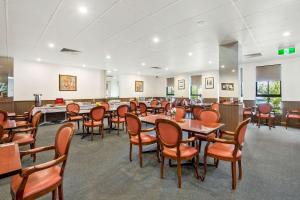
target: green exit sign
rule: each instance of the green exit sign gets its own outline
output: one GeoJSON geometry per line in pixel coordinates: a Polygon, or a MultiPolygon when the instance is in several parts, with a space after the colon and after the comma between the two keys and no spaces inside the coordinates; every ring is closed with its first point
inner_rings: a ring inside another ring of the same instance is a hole
{"type": "Polygon", "coordinates": [[[291,48],[286,48],[278,49],[278,55],[285,55],[294,54],[296,50],[295,51],[295,47],[289,47],[291,48]]]}

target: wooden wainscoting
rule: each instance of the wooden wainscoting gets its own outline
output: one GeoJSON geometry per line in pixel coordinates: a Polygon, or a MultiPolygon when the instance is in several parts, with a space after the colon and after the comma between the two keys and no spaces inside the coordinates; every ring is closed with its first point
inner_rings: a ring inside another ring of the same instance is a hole
{"type": "Polygon", "coordinates": [[[255,100],[243,100],[243,102],[246,108],[247,107],[251,107],[255,106],[255,100]]]}
{"type": "Polygon", "coordinates": [[[6,98],[1,98],[0,101],[0,110],[4,110],[8,112],[14,112],[14,101],[13,103],[12,99],[6,98]]]}
{"type": "Polygon", "coordinates": [[[216,98],[203,98],[203,103],[213,103],[218,102],[218,99],[216,98]]]}
{"type": "Polygon", "coordinates": [[[243,105],[241,104],[220,104],[220,111],[221,117],[220,121],[226,125],[221,129],[224,130],[231,131],[235,131],[238,125],[243,119],[243,105]]]}

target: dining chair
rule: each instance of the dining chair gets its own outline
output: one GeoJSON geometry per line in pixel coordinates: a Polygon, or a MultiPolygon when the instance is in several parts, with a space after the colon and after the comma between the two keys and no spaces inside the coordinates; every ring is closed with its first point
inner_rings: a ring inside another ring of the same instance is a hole
{"type": "Polygon", "coordinates": [[[80,121],[84,120],[83,119],[83,117],[84,116],[80,115],[80,105],[76,103],[70,103],[68,104],[67,104],[66,108],[66,112],[68,121],[73,122],[77,122],[78,129],[79,131],[80,121]]]}
{"type": "Polygon", "coordinates": [[[248,118],[252,119],[250,120],[252,121],[253,120],[253,116],[254,114],[252,110],[252,107],[244,107],[243,110],[243,118],[244,120],[248,118]]]}
{"type": "Polygon", "coordinates": [[[58,195],[60,200],[64,199],[63,198],[63,180],[65,169],[66,164],[68,156],[69,148],[74,131],[74,125],[71,123],[66,123],[59,128],[56,134],[55,140],[55,144],[50,146],[41,147],[20,152],[21,157],[28,155],[34,155],[38,153],[53,150],[55,153],[53,160],[40,164],[23,168],[19,174],[12,177],[10,187],[12,199],[16,200],[35,199],[45,195],[52,192],[52,199],[56,199],[56,195],[58,190],[58,195]]]}
{"type": "Polygon", "coordinates": [[[202,112],[203,108],[201,106],[197,105],[196,105],[192,107],[192,117],[193,119],[200,120],[200,113],[202,112]]]}
{"type": "Polygon", "coordinates": [[[137,111],[137,105],[136,101],[130,101],[130,112],[136,115],[138,114],[137,111]]]}
{"type": "Polygon", "coordinates": [[[150,108],[147,108],[147,111],[153,113],[154,113],[155,109],[158,105],[159,104],[158,100],[154,99],[150,102],[150,108]]]}
{"type": "Polygon", "coordinates": [[[127,105],[119,105],[117,109],[116,116],[113,117],[111,121],[113,124],[117,124],[117,132],[119,136],[119,132],[120,130],[119,127],[121,123],[122,125],[124,130],[125,125],[124,127],[125,121],[125,116],[129,109],[127,105]]]}
{"type": "MultiPolygon", "coordinates": [[[[29,127],[19,128],[12,131],[11,139],[9,139],[20,146],[30,145],[30,149],[35,149],[36,137],[38,130],[38,128],[42,113],[40,112],[42,111],[37,111],[32,118],[32,121],[29,127]]],[[[35,163],[36,159],[36,155],[34,154],[32,154],[33,160],[35,163]]]]}
{"type": "Polygon", "coordinates": [[[176,106],[176,108],[175,121],[180,121],[185,118],[186,114],[186,110],[185,107],[181,106],[176,106]]]}
{"type": "Polygon", "coordinates": [[[89,132],[89,128],[91,128],[91,140],[93,140],[94,131],[94,127],[98,127],[99,129],[99,133],[103,139],[104,135],[104,128],[103,121],[105,113],[106,110],[104,106],[96,106],[90,110],[89,118],[86,118],[83,123],[83,134],[82,138],[84,138],[86,134],[85,131],[85,127],[88,134],[89,132]]]}
{"type": "MultiPolygon", "coordinates": [[[[232,140],[229,140],[218,138],[214,136],[210,135],[207,140],[208,142],[205,148],[204,159],[204,174],[203,178],[204,180],[206,175],[207,161],[207,157],[211,157],[218,160],[228,161],[231,162],[232,180],[232,189],[235,190],[236,188],[236,162],[238,162],[239,177],[238,178],[240,181],[242,178],[242,148],[244,144],[246,131],[248,123],[250,122],[250,118],[248,118],[240,123],[235,131],[234,135],[232,140]]],[[[217,164],[216,167],[218,166],[217,164]]]]}
{"type": "Polygon", "coordinates": [[[292,120],[298,120],[299,124],[300,122],[300,109],[292,109],[294,110],[289,110],[286,115],[286,129],[287,129],[289,121],[292,120]]]}
{"type": "Polygon", "coordinates": [[[8,131],[5,131],[2,125],[0,123],[0,144],[9,142],[9,136],[8,131]]]}
{"type": "Polygon", "coordinates": [[[29,111],[27,111],[22,114],[16,115],[15,118],[16,121],[27,121],[29,123],[31,122],[32,116],[32,112],[35,106],[33,105],[31,105],[28,110],[29,111]]]}
{"type": "Polygon", "coordinates": [[[219,107],[220,107],[219,103],[214,103],[211,105],[211,109],[219,112],[219,107]]]}
{"type": "Polygon", "coordinates": [[[220,113],[217,111],[212,109],[208,109],[206,110],[202,110],[199,115],[199,120],[200,120],[205,123],[218,123],[220,119],[220,113]]]}
{"type": "Polygon", "coordinates": [[[8,115],[7,111],[1,110],[0,111],[0,122],[6,121],[8,119],[8,115]]]}
{"type": "Polygon", "coordinates": [[[165,108],[166,104],[170,103],[166,100],[161,100],[161,108],[159,109],[159,113],[166,113],[165,108]]]}
{"type": "Polygon", "coordinates": [[[105,101],[101,102],[101,106],[104,106],[105,107],[105,111],[104,120],[106,118],[107,119],[107,123],[110,127],[111,116],[110,105],[108,102],[103,102],[105,101]]]}
{"type": "Polygon", "coordinates": [[[165,104],[164,109],[164,114],[166,115],[170,112],[171,108],[171,104],[168,102],[169,103],[165,104]]]}
{"type": "Polygon", "coordinates": [[[272,104],[266,103],[262,103],[264,104],[259,104],[257,110],[258,108],[258,113],[256,114],[257,120],[257,124],[258,128],[260,128],[261,120],[262,119],[266,119],[264,120],[268,121],[268,124],[270,131],[273,123],[274,118],[275,120],[275,116],[276,115],[272,114],[272,109],[273,109],[271,105],[272,104]]]}
{"type": "Polygon", "coordinates": [[[156,130],[159,141],[161,152],[160,173],[160,177],[163,178],[163,174],[164,164],[165,157],[177,161],[177,169],[178,183],[178,187],[181,188],[181,160],[191,160],[195,161],[194,163],[197,180],[200,176],[198,171],[199,159],[199,155],[198,148],[190,146],[187,144],[195,141],[195,137],[192,137],[186,140],[182,140],[182,130],[177,123],[170,120],[164,119],[157,119],[155,122],[156,126],[156,130]]]}
{"type": "Polygon", "coordinates": [[[147,105],[145,103],[141,102],[139,104],[139,109],[140,107],[138,115],[143,116],[147,116],[148,112],[147,114],[147,105]]]}
{"type": "Polygon", "coordinates": [[[155,144],[156,142],[157,146],[157,151],[156,151],[158,162],[159,160],[159,147],[157,137],[146,133],[155,130],[155,128],[141,129],[141,122],[139,118],[135,115],[130,113],[126,113],[125,117],[126,119],[127,132],[128,132],[130,143],[129,160],[132,161],[132,145],[134,145],[138,146],[139,150],[139,156],[140,166],[142,169],[143,165],[142,153],[143,151],[143,146],[148,145],[155,144]]]}

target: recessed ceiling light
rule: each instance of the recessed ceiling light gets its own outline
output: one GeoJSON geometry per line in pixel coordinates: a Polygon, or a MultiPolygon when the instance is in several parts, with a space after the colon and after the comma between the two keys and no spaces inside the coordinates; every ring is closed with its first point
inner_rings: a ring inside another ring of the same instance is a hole
{"type": "Polygon", "coordinates": [[[114,72],[115,70],[115,72],[119,70],[117,69],[113,69],[114,72]]]}
{"type": "Polygon", "coordinates": [[[49,43],[48,46],[50,48],[54,48],[55,46],[55,44],[53,43],[49,43]]]}
{"type": "Polygon", "coordinates": [[[286,37],[290,36],[290,33],[291,32],[287,31],[282,34],[285,38],[286,37]]]}
{"type": "Polygon", "coordinates": [[[106,59],[111,59],[111,56],[110,55],[106,55],[106,59]]]}
{"type": "Polygon", "coordinates": [[[192,56],[193,54],[194,53],[190,52],[189,51],[188,56],[192,56]]]}
{"type": "Polygon", "coordinates": [[[107,74],[110,74],[111,72],[111,70],[107,70],[107,74]]]}
{"type": "Polygon", "coordinates": [[[86,67],[85,63],[84,65],[83,63],[82,67],[86,67]]]}
{"type": "Polygon", "coordinates": [[[167,71],[170,69],[166,68],[164,69],[167,71]]]}
{"type": "Polygon", "coordinates": [[[234,69],[232,69],[233,74],[236,70],[234,69]]]}
{"type": "Polygon", "coordinates": [[[161,40],[157,37],[155,37],[152,39],[154,43],[159,43],[160,41],[161,40]]]}
{"type": "Polygon", "coordinates": [[[223,65],[221,65],[221,68],[225,68],[225,66],[223,65]]]}
{"type": "Polygon", "coordinates": [[[141,65],[144,66],[147,64],[144,62],[142,62],[141,65]]]}
{"type": "Polygon", "coordinates": [[[212,64],[212,61],[208,61],[208,64],[212,64]]]}
{"type": "Polygon", "coordinates": [[[88,11],[87,7],[83,6],[82,6],[78,7],[78,9],[79,13],[84,14],[86,14],[88,11]]]}
{"type": "Polygon", "coordinates": [[[41,62],[43,60],[40,58],[36,58],[36,61],[41,62]]]}

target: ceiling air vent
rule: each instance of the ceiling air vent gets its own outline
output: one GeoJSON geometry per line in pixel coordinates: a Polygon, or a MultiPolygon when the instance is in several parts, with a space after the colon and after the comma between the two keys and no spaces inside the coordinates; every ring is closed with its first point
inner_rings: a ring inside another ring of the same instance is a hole
{"type": "Polygon", "coordinates": [[[248,58],[253,58],[262,56],[262,53],[255,53],[251,54],[249,54],[243,55],[248,58]]]}
{"type": "Polygon", "coordinates": [[[73,55],[77,55],[81,53],[80,51],[72,49],[64,48],[63,48],[59,51],[62,53],[70,54],[73,55]]]}
{"type": "Polygon", "coordinates": [[[161,69],[161,67],[150,67],[153,69],[161,69]]]}

